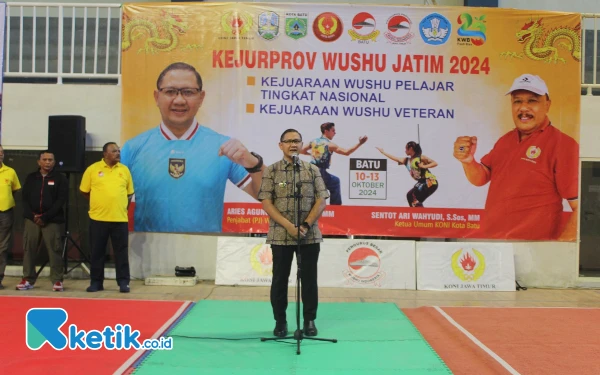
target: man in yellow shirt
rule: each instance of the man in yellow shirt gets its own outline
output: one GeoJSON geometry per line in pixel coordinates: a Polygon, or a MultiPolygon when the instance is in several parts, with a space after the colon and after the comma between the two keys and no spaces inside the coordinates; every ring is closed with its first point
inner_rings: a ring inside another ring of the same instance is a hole
{"type": "Polygon", "coordinates": [[[12,245],[12,232],[14,220],[14,210],[15,202],[13,193],[22,188],[15,171],[3,163],[4,159],[4,150],[0,144],[0,289],[4,289],[1,283],[4,277],[9,247],[12,245]]]}
{"type": "Polygon", "coordinates": [[[90,224],[89,231],[91,247],[91,281],[87,291],[94,292],[103,290],[105,253],[107,244],[110,237],[114,253],[117,283],[122,293],[127,293],[131,290],[129,286],[130,274],[128,256],[128,220],[127,209],[134,191],[131,174],[128,168],[120,162],[120,150],[117,144],[112,141],[103,145],[103,159],[89,166],[83,174],[80,190],[85,197],[90,200],[90,224]]]}

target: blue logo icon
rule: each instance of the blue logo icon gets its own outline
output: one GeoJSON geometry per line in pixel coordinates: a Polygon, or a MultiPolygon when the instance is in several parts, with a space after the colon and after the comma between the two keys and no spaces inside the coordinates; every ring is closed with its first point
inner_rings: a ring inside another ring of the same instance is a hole
{"type": "Polygon", "coordinates": [[[431,13],[422,20],[419,25],[419,32],[424,42],[431,45],[440,45],[446,43],[451,33],[451,24],[447,18],[438,13],[431,13]]]}
{"type": "Polygon", "coordinates": [[[173,346],[173,337],[161,337],[157,339],[147,339],[140,342],[140,331],[134,329],[128,324],[118,324],[114,327],[106,326],[102,331],[96,330],[79,330],[75,324],[69,324],[66,336],[60,329],[67,322],[68,314],[63,308],[31,308],[26,315],[26,346],[32,350],[39,350],[47,343],[56,350],[62,350],[67,348],[71,350],[82,349],[97,350],[103,348],[121,350],[137,349],[152,350],[171,350],[173,346]]]}
{"type": "Polygon", "coordinates": [[[58,308],[31,308],[26,315],[26,343],[29,349],[34,350],[38,350],[47,343],[57,350],[62,350],[68,345],[68,338],[59,330],[66,322],[68,318],[68,314],[64,309],[58,308]]]}

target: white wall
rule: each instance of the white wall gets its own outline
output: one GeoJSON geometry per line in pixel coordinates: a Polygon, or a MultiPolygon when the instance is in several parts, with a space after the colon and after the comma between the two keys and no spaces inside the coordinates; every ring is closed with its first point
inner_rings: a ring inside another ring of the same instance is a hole
{"type": "Polygon", "coordinates": [[[166,275],[175,276],[175,266],[188,267],[195,266],[197,276],[201,279],[214,280],[216,275],[216,264],[217,236],[201,235],[191,235],[156,233],[130,233],[130,245],[129,252],[131,276],[135,278],[144,278],[156,275],[166,275]]]}
{"type": "Polygon", "coordinates": [[[515,244],[515,270],[516,278],[522,286],[546,288],[567,288],[576,286],[578,279],[578,243],[552,242],[519,242],[515,244]]]}
{"type": "Polygon", "coordinates": [[[1,142],[5,149],[37,149],[42,150],[47,148],[48,126],[48,115],[80,115],[86,117],[86,130],[87,134],[86,145],[87,150],[101,150],[104,143],[111,141],[119,141],[120,137],[121,101],[121,87],[116,85],[34,84],[3,84],[3,97],[1,142]]]}
{"type": "MultiPolygon", "coordinates": [[[[174,266],[195,267],[197,275],[200,279],[214,280],[216,275],[217,241],[218,236],[168,234],[156,233],[131,233],[130,238],[130,268],[132,277],[141,279],[156,275],[167,275],[174,276],[174,266]]],[[[515,244],[515,276],[521,285],[531,287],[564,288],[577,286],[578,250],[576,243],[540,242],[520,242],[515,244]]]]}
{"type": "Polygon", "coordinates": [[[581,120],[580,143],[580,158],[600,158],[600,96],[581,96],[581,120]]]}

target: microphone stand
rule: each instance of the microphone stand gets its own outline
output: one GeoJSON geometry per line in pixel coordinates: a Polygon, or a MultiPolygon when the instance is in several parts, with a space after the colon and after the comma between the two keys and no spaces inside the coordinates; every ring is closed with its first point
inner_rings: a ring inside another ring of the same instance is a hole
{"type": "Polygon", "coordinates": [[[299,176],[300,172],[300,160],[295,158],[298,161],[293,163],[293,185],[295,189],[294,198],[294,203],[295,210],[294,219],[294,223],[297,229],[297,247],[296,251],[297,267],[296,290],[296,318],[297,328],[292,336],[280,337],[261,338],[262,342],[267,341],[291,339],[295,339],[297,346],[297,355],[301,355],[300,344],[303,339],[319,341],[326,341],[334,343],[337,343],[337,339],[330,339],[304,336],[303,330],[300,327],[301,287],[301,275],[302,269],[301,264],[301,248],[300,244],[301,240],[300,231],[301,222],[300,216],[301,212],[300,207],[302,195],[301,194],[301,189],[302,183],[299,176]],[[298,173],[298,181],[296,181],[296,176],[298,173]]]}

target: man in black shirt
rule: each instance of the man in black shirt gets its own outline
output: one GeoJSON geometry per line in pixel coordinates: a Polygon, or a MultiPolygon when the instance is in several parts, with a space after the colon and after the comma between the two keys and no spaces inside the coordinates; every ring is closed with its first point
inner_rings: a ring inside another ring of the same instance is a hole
{"type": "Polygon", "coordinates": [[[50,275],[54,291],[63,291],[63,279],[64,273],[62,255],[61,236],[64,230],[64,224],[65,220],[63,207],[67,199],[69,190],[67,177],[54,170],[55,160],[52,152],[47,150],[39,152],[38,164],[39,170],[28,175],[23,186],[22,194],[23,198],[24,230],[23,239],[24,243],[23,280],[17,285],[16,289],[21,290],[32,289],[37,277],[35,267],[35,260],[40,243],[43,238],[48,254],[51,271],[50,275]]]}

